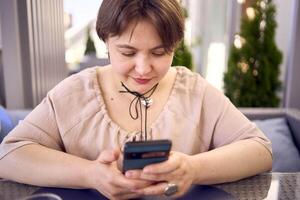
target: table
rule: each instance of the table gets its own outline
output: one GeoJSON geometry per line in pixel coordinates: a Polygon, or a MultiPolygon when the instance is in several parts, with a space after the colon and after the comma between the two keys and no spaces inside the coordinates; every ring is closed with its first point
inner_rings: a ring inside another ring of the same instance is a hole
{"type": "MultiPolygon", "coordinates": [[[[186,196],[185,196],[180,199],[203,199],[207,200],[212,199],[216,200],[219,199],[257,199],[278,200],[276,199],[289,200],[300,199],[300,173],[265,173],[252,177],[234,182],[214,185],[210,186],[193,186],[186,196]]],[[[42,188],[13,182],[6,180],[0,180],[0,200],[17,200],[37,192],[49,191],[58,194],[64,194],[63,200],[69,200],[68,195],[73,195],[72,200],[77,196],[79,200],[81,195],[90,195],[84,197],[91,197],[88,199],[104,199],[97,195],[94,190],[92,193],[86,190],[77,190],[53,188],[42,188]]],[[[149,199],[167,199],[166,198],[159,198],[146,198],[149,199]]]]}
{"type": "Polygon", "coordinates": [[[268,173],[262,174],[249,178],[240,181],[218,185],[214,186],[220,188],[229,193],[236,198],[241,200],[252,199],[281,200],[295,200],[300,199],[300,172],[296,173],[268,173]]]}

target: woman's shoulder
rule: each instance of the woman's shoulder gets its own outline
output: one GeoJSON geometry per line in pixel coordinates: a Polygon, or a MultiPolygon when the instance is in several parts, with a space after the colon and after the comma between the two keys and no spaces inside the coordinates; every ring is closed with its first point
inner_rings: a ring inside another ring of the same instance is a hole
{"type": "Polygon", "coordinates": [[[73,94],[74,91],[86,92],[90,89],[92,89],[92,87],[97,77],[96,75],[97,71],[97,67],[92,67],[94,68],[89,68],[75,74],[71,75],[63,80],[59,83],[51,90],[50,90],[49,94],[54,95],[64,96],[65,95],[73,94]]]}
{"type": "Polygon", "coordinates": [[[70,76],[66,78],[56,85],[53,89],[49,91],[48,95],[49,95],[53,98],[59,98],[60,100],[64,97],[66,98],[73,97],[77,97],[81,99],[85,98],[89,98],[91,96],[95,97],[98,93],[99,88],[97,76],[97,72],[99,68],[100,67],[91,67],[70,76]]]}
{"type": "Polygon", "coordinates": [[[179,89],[184,91],[203,92],[203,91],[208,85],[207,81],[198,73],[191,70],[185,67],[179,66],[175,67],[173,68],[175,68],[177,72],[177,76],[174,87],[176,87],[176,89],[179,89]]]}
{"type": "MultiPolygon", "coordinates": [[[[57,85],[48,93],[48,97],[51,101],[53,108],[58,115],[64,116],[70,120],[77,116],[81,118],[93,115],[100,110],[102,105],[100,95],[99,87],[97,77],[97,67],[93,67],[82,71],[76,74],[72,75],[68,77],[62,81],[57,85]]],[[[79,120],[73,119],[77,122],[79,120]]]]}
{"type": "Polygon", "coordinates": [[[199,73],[195,72],[192,71],[184,67],[176,67],[177,73],[177,77],[174,86],[177,95],[179,95],[182,97],[186,96],[185,97],[189,99],[194,99],[196,103],[197,102],[203,102],[201,103],[205,104],[208,102],[212,102],[212,100],[220,101],[222,99],[227,101],[225,96],[222,91],[221,91],[215,87],[202,77],[199,73]]]}

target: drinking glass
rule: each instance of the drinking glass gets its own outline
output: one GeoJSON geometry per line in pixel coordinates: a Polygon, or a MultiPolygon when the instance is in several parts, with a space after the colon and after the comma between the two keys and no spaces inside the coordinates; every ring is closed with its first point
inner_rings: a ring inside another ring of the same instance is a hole
{"type": "Polygon", "coordinates": [[[29,196],[25,197],[19,200],[61,200],[63,199],[59,196],[53,193],[41,193],[37,194],[33,194],[29,196]]]}

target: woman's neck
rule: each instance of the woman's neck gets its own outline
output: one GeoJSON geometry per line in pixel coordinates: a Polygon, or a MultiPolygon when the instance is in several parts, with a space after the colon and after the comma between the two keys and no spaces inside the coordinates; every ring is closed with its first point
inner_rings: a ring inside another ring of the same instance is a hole
{"type": "MultiPolygon", "coordinates": [[[[121,93],[121,94],[118,92],[124,90],[120,79],[116,74],[111,67],[112,66],[108,66],[106,72],[107,70],[107,75],[105,75],[105,77],[107,80],[105,81],[108,85],[110,91],[113,92],[117,96],[121,95],[122,96],[130,99],[134,98],[132,95],[127,93],[128,94],[121,93]]],[[[166,75],[160,80],[158,85],[155,91],[151,97],[153,98],[151,99],[156,99],[157,96],[159,96],[159,93],[164,92],[168,92],[168,88],[170,87],[170,82],[173,83],[172,79],[176,73],[175,69],[171,68],[170,68],[166,75]]],[[[128,87],[129,90],[134,91],[136,91],[125,83],[124,83],[126,87],[128,87]]],[[[156,83],[152,86],[148,88],[150,89],[143,91],[146,92],[153,87],[156,83]]],[[[143,92],[139,92],[139,93],[143,94],[143,92]]]]}

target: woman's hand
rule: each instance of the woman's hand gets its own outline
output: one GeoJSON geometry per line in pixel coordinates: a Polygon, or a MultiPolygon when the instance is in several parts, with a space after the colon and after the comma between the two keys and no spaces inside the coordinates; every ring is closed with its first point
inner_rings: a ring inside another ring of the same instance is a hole
{"type": "Polygon", "coordinates": [[[118,168],[117,163],[119,158],[120,152],[117,150],[112,150],[110,151],[106,150],[101,153],[97,159],[97,160],[93,161],[92,168],[89,172],[89,176],[91,176],[92,183],[92,187],[96,189],[108,198],[111,199],[126,199],[137,198],[143,195],[134,191],[141,189],[150,185],[154,182],[153,181],[130,179],[126,178],[118,168]]]}
{"type": "Polygon", "coordinates": [[[167,161],[160,163],[147,166],[141,171],[139,170],[135,170],[127,171],[125,175],[129,178],[136,179],[141,179],[149,181],[153,181],[157,184],[153,184],[145,188],[137,189],[136,192],[142,195],[164,195],[165,189],[168,185],[168,183],[172,183],[178,185],[178,191],[171,197],[178,197],[182,195],[187,192],[193,182],[195,177],[196,171],[193,166],[193,161],[191,156],[178,152],[171,152],[167,161]]]}

